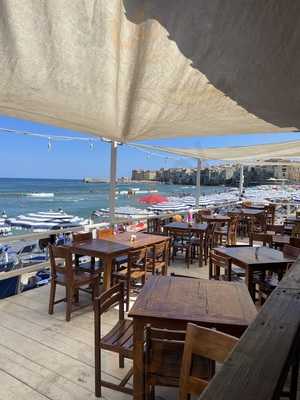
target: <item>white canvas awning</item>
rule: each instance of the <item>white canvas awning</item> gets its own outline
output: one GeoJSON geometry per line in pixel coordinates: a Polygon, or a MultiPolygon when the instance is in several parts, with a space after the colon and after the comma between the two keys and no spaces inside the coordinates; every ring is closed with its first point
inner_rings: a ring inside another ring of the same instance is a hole
{"type": "Polygon", "coordinates": [[[300,140],[296,141],[292,141],[268,144],[261,144],[249,146],[214,148],[178,148],[159,146],[138,144],[130,145],[148,151],[156,151],[174,154],[190,158],[212,160],[235,161],[242,161],[246,162],[252,160],[266,160],[272,158],[291,159],[300,157],[300,140]]]}
{"type": "Polygon", "coordinates": [[[299,2],[288,0],[284,2],[251,0],[247,1],[231,0],[224,2],[217,0],[108,0],[66,0],[62,1],[36,0],[1,0],[0,12],[0,113],[86,132],[123,142],[165,137],[238,134],[244,133],[289,131],[300,127],[299,101],[300,95],[300,67],[299,44],[300,39],[299,2]]]}

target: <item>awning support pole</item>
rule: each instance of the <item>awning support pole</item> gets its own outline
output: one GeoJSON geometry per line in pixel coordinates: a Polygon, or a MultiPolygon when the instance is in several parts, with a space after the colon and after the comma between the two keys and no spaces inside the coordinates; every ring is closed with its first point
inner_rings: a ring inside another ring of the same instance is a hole
{"type": "Polygon", "coordinates": [[[244,188],[244,166],[242,165],[240,165],[240,175],[239,190],[240,195],[242,195],[244,188]]]}
{"type": "Polygon", "coordinates": [[[196,203],[195,201],[196,208],[199,208],[200,192],[200,187],[201,169],[201,160],[199,159],[197,159],[197,167],[196,184],[196,203]]]}
{"type": "Polygon", "coordinates": [[[110,218],[111,222],[112,222],[115,216],[115,206],[116,182],[117,176],[116,178],[117,168],[117,149],[118,143],[113,141],[111,143],[111,150],[110,171],[110,191],[109,195],[110,209],[110,218]]]}

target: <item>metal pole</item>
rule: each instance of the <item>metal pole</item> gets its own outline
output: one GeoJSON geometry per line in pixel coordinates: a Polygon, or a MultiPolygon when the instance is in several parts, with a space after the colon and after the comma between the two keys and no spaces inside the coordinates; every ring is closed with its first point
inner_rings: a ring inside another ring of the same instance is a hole
{"type": "Polygon", "coordinates": [[[114,218],[115,214],[115,201],[116,183],[116,179],[117,179],[116,175],[117,169],[117,146],[118,146],[117,142],[111,142],[111,146],[110,175],[110,192],[109,196],[110,208],[110,216],[111,222],[114,218]]]}
{"type": "Polygon", "coordinates": [[[240,167],[240,175],[239,190],[240,195],[242,195],[244,187],[244,167],[242,164],[240,167]]]}
{"type": "Polygon", "coordinates": [[[197,167],[196,184],[196,203],[195,201],[196,208],[199,208],[200,190],[200,186],[201,170],[201,160],[199,159],[197,159],[197,167]]]}

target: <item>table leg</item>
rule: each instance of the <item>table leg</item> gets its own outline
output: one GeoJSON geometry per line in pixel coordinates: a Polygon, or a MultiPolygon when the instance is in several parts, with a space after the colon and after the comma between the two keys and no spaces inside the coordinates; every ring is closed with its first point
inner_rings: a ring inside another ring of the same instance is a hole
{"type": "Polygon", "coordinates": [[[104,274],[103,281],[104,289],[106,290],[110,288],[111,286],[111,281],[112,267],[112,263],[113,259],[110,257],[106,257],[104,260],[104,274]]]}
{"type": "Polygon", "coordinates": [[[255,302],[255,290],[253,284],[253,273],[252,269],[248,266],[246,268],[246,284],[248,288],[248,290],[254,302],[255,302]]]}
{"type": "Polygon", "coordinates": [[[133,400],[144,400],[145,395],[144,388],[144,322],[139,321],[134,318],[133,323],[133,383],[133,400]]]}

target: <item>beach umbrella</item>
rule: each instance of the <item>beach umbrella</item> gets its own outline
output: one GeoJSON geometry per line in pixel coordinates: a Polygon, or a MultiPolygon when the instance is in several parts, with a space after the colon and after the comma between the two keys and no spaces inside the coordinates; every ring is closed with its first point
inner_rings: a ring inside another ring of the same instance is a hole
{"type": "Polygon", "coordinates": [[[139,201],[140,203],[147,204],[153,204],[164,203],[168,201],[167,197],[163,196],[159,194],[150,194],[152,195],[147,195],[140,198],[139,201]]]}

